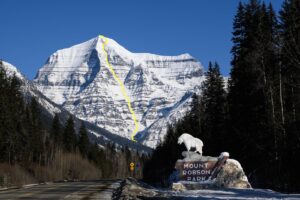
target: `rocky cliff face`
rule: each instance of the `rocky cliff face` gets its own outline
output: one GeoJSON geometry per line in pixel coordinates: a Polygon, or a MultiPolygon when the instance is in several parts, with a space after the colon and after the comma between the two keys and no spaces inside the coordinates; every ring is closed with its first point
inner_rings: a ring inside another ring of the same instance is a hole
{"type": "Polygon", "coordinates": [[[199,92],[199,87],[203,79],[203,68],[199,62],[188,54],[184,54],[177,56],[161,56],[152,54],[140,53],[133,53],[125,49],[112,39],[109,39],[103,50],[103,38],[97,37],[85,42],[65,49],[59,50],[50,56],[46,63],[39,71],[34,81],[41,92],[50,99],[56,103],[61,105],[69,111],[79,118],[90,122],[113,133],[129,139],[134,129],[134,123],[120,86],[111,73],[106,62],[106,51],[108,56],[108,60],[120,81],[124,84],[126,92],[131,101],[131,104],[139,124],[139,131],[135,138],[150,147],[156,147],[162,140],[166,132],[167,124],[183,116],[189,108],[191,97],[194,92],[199,92]]]}
{"type": "MultiPolygon", "coordinates": [[[[8,77],[12,77],[14,74],[20,81],[21,86],[20,89],[24,97],[24,100],[28,103],[30,103],[31,99],[34,98],[36,99],[39,105],[40,114],[45,127],[51,128],[52,120],[55,114],[58,114],[60,120],[62,124],[65,124],[71,113],[61,106],[54,103],[46,97],[37,89],[36,84],[29,80],[14,66],[9,63],[2,61],[0,67],[4,69],[8,77]]],[[[85,125],[87,129],[89,138],[103,147],[104,147],[109,143],[114,143],[117,148],[121,148],[126,146],[132,150],[136,150],[142,153],[146,153],[148,154],[152,152],[152,149],[143,145],[139,143],[134,142],[128,139],[114,134],[91,123],[84,121],[85,125]]],[[[78,134],[79,128],[83,120],[77,118],[76,116],[72,116],[75,124],[75,128],[78,134]]]]}

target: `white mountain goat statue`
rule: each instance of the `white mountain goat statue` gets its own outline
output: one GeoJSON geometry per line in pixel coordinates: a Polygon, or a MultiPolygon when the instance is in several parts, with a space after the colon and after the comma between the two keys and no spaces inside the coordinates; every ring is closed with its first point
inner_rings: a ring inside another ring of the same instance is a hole
{"type": "Polygon", "coordinates": [[[203,142],[199,139],[194,137],[191,135],[187,133],[183,133],[178,139],[178,144],[180,144],[184,143],[184,144],[189,152],[192,149],[190,148],[194,148],[196,149],[195,152],[198,152],[201,156],[202,154],[203,142]]]}

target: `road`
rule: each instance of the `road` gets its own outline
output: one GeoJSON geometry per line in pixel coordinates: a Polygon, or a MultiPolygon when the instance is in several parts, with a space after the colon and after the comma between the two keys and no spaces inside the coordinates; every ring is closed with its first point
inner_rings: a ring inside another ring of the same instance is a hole
{"type": "Polygon", "coordinates": [[[26,188],[14,189],[5,190],[0,192],[0,199],[7,200],[25,199],[36,200],[42,199],[43,200],[60,200],[58,199],[70,200],[85,199],[83,200],[110,199],[117,199],[118,193],[120,189],[121,180],[108,180],[104,181],[97,181],[75,182],[68,182],[52,183],[34,186],[26,188]]]}

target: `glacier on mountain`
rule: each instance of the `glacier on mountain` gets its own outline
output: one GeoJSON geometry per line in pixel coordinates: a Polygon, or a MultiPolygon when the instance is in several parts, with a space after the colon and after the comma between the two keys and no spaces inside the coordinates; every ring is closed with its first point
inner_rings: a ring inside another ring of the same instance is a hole
{"type": "MultiPolygon", "coordinates": [[[[139,123],[139,131],[136,137],[137,140],[150,147],[155,148],[163,139],[166,133],[168,123],[172,123],[183,116],[189,110],[192,94],[200,92],[200,85],[204,78],[202,65],[194,58],[188,54],[184,54],[177,56],[163,56],[146,53],[133,53],[127,50],[112,39],[109,39],[105,49],[108,55],[108,60],[115,72],[126,88],[126,92],[131,101],[131,104],[139,123]]],[[[52,54],[44,65],[38,72],[34,81],[41,92],[50,99],[56,103],[62,106],[77,117],[90,122],[113,133],[129,139],[134,128],[134,124],[126,102],[119,86],[106,65],[105,58],[105,54],[102,48],[103,38],[97,37],[66,49],[59,50],[52,54]]]]}

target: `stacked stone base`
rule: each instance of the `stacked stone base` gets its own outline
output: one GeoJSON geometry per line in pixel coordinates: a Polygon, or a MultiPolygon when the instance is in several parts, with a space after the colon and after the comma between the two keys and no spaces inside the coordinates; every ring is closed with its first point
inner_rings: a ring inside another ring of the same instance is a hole
{"type": "Polygon", "coordinates": [[[181,172],[181,176],[179,173],[178,179],[172,183],[172,189],[177,191],[192,190],[206,189],[229,188],[252,188],[239,162],[233,159],[227,159],[229,156],[229,154],[224,152],[217,158],[211,157],[205,157],[197,154],[193,152],[183,152],[184,160],[178,160],[175,167],[177,171],[181,172]],[[184,175],[182,168],[184,166],[188,163],[188,165],[192,165],[191,162],[206,162],[213,161],[218,160],[211,169],[212,173],[203,181],[198,182],[194,182],[187,179],[184,175]],[[210,158],[210,160],[206,159],[210,158]]]}

